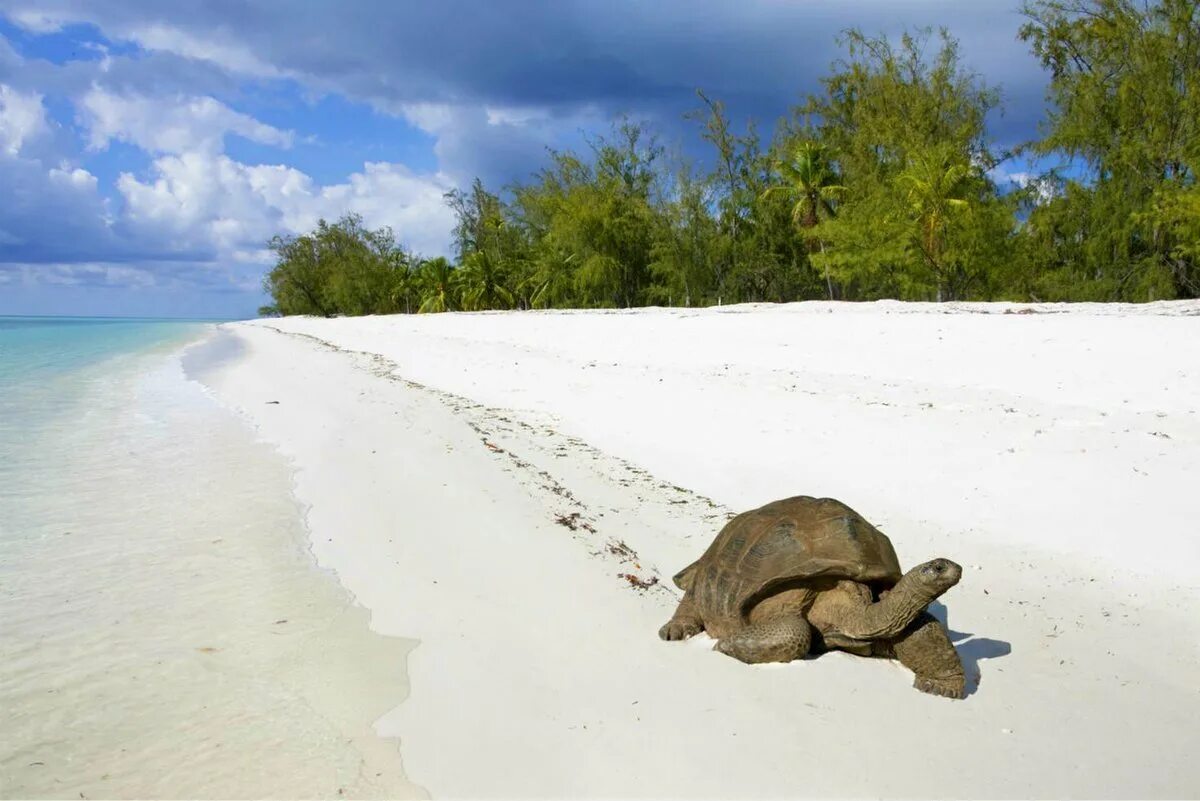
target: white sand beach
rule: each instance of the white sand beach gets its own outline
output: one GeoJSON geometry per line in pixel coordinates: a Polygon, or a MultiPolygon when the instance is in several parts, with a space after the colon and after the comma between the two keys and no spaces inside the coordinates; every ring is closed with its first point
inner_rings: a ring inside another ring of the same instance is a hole
{"type": "Polygon", "coordinates": [[[218,399],[241,414],[291,462],[316,557],[368,611],[375,632],[417,641],[406,660],[380,669],[408,673],[409,697],[375,723],[377,734],[398,740],[407,779],[436,798],[535,797],[1186,797],[1200,791],[1200,522],[1200,302],[1120,306],[927,305],[884,302],[609,312],[526,312],[261,321],[221,326],[219,336],[239,344],[238,354],[205,379],[218,399]],[[785,665],[747,666],[713,651],[707,636],[666,644],[655,635],[681,596],[669,577],[698,557],[731,514],[795,494],[837,497],[888,533],[905,568],[939,555],[964,565],[964,579],[937,603],[968,669],[969,696],[957,702],[917,693],[899,664],[834,653],[785,665]]]}

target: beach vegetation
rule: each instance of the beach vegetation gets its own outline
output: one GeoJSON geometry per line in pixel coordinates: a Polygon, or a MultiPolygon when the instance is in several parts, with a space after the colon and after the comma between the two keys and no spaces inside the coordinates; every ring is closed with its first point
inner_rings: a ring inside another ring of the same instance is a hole
{"type": "Polygon", "coordinates": [[[782,113],[769,137],[752,121],[733,121],[724,103],[702,90],[686,118],[704,144],[704,155],[668,150],[650,123],[622,117],[580,150],[548,150],[545,166],[526,180],[500,188],[475,182],[444,197],[456,220],[450,257],[423,258],[402,248],[403,232],[369,229],[353,214],[308,233],[271,239],[277,262],[264,281],[272,302],[263,313],[321,315],[566,308],[625,308],[650,305],[687,306],[814,299],[875,300],[1147,301],[1200,295],[1200,0],[1031,0],[1023,5],[1020,35],[1048,77],[1044,124],[1039,139],[997,147],[987,124],[1003,111],[1001,90],[968,69],[959,43],[944,30],[914,30],[892,40],[851,30],[841,34],[842,55],[820,79],[819,88],[782,113]],[[1035,175],[1029,164],[1049,165],[1035,175]]]}

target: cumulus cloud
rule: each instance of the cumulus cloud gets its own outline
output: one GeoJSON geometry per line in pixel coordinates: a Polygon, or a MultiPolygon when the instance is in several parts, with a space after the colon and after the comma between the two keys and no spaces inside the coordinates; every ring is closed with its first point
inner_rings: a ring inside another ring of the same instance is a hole
{"type": "Polygon", "coordinates": [[[322,186],[302,171],[286,165],[246,165],[222,153],[224,137],[231,132],[266,144],[290,145],[292,134],[259,122],[208,97],[171,97],[164,99],[118,94],[94,87],[79,100],[77,108],[93,148],[119,139],[156,155],[145,174],[122,173],[114,183],[115,197],[107,197],[95,174],[66,158],[48,163],[27,153],[29,144],[45,138],[51,127],[41,97],[0,83],[0,182],[10,194],[0,208],[0,263],[9,263],[5,281],[12,281],[13,265],[21,264],[21,281],[31,281],[30,265],[45,264],[45,281],[65,285],[71,263],[80,264],[80,282],[98,281],[97,264],[110,264],[105,280],[128,278],[131,286],[152,282],[157,271],[136,263],[173,264],[183,262],[254,266],[238,280],[241,287],[256,287],[261,268],[271,258],[264,245],[273,234],[306,232],[321,218],[334,219],[349,211],[359,212],[370,226],[391,225],[410,248],[430,254],[446,252],[452,221],[441,195],[453,186],[444,174],[419,174],[400,164],[373,161],[342,181],[322,186]]]}
{"type": "Polygon", "coordinates": [[[78,102],[82,121],[89,131],[89,147],[96,150],[105,148],[111,140],[125,141],[153,153],[182,153],[191,151],[222,152],[226,135],[235,134],[256,142],[286,148],[293,144],[293,132],[280,130],[234,110],[211,97],[121,95],[94,85],[78,102]]]}
{"type": "Polygon", "coordinates": [[[391,226],[411,249],[426,253],[446,252],[453,220],[441,197],[452,186],[440,175],[418,175],[399,163],[369,163],[343,183],[319,186],[306,174],[289,166],[245,165],[223,155],[197,151],[154,160],[154,179],[143,181],[128,173],[122,174],[117,185],[126,202],[126,219],[135,230],[168,232],[179,249],[190,249],[210,245],[227,258],[248,262],[263,258],[262,244],[277,232],[299,233],[312,229],[320,218],[334,219],[347,212],[357,212],[370,227],[391,226]]]}
{"type": "Polygon", "coordinates": [[[50,169],[48,174],[50,181],[81,191],[94,193],[98,187],[98,183],[96,177],[85,169],[78,167],[71,168],[68,164],[64,164],[60,167],[50,169]]]}
{"type": "Polygon", "coordinates": [[[48,128],[46,121],[42,95],[34,93],[22,94],[6,84],[0,84],[0,149],[11,156],[17,156],[28,141],[47,132],[48,128]]]}
{"type": "Polygon", "coordinates": [[[443,195],[454,186],[444,175],[417,175],[402,164],[380,163],[366,163],[362,172],[352,174],[347,182],[322,187],[307,214],[318,212],[329,219],[337,215],[337,210],[345,209],[361,214],[368,226],[390,225],[408,246],[417,252],[431,255],[448,253],[454,217],[444,202],[443,195]]]}
{"type": "Polygon", "coordinates": [[[111,252],[113,243],[108,224],[108,206],[97,192],[97,180],[88,171],[65,162],[47,169],[32,151],[41,151],[40,144],[52,134],[41,94],[23,93],[0,83],[0,186],[4,187],[4,202],[0,204],[0,262],[13,260],[19,253],[23,260],[35,261],[58,258],[69,259],[85,255],[79,251],[85,249],[93,259],[95,252],[111,252]]]}
{"type": "Polygon", "coordinates": [[[132,253],[122,249],[110,226],[110,209],[106,200],[98,194],[95,177],[81,168],[62,165],[48,169],[38,161],[0,151],[0,186],[4,186],[4,202],[0,204],[0,262],[27,262],[89,260],[104,258],[120,259],[132,253]]]}
{"type": "MultiPolygon", "coordinates": [[[[264,245],[275,233],[299,233],[311,229],[319,218],[334,219],[349,211],[359,212],[371,227],[391,225],[408,248],[430,255],[447,251],[453,221],[440,196],[450,185],[442,176],[417,174],[400,164],[370,162],[343,182],[322,186],[304,173],[288,166],[243,165],[223,154],[199,152],[158,157],[144,181],[125,173],[118,179],[119,203],[99,195],[96,177],[84,169],[66,164],[46,170],[37,161],[0,155],[0,183],[13,193],[13,200],[0,206],[0,283],[29,292],[38,286],[79,289],[139,290],[145,303],[151,303],[144,291],[180,292],[189,287],[211,299],[193,304],[172,300],[179,308],[206,309],[205,314],[254,309],[262,275],[273,256],[264,245]],[[212,301],[218,295],[229,295],[230,301],[212,301]]],[[[137,306],[139,313],[154,313],[152,307],[137,306]]],[[[69,295],[81,304],[85,296],[69,295]]]]}

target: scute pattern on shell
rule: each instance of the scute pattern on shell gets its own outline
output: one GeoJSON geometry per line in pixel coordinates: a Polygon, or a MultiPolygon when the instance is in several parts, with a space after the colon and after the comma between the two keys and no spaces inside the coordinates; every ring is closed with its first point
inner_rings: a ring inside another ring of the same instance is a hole
{"type": "Polygon", "coordinates": [[[850,507],[833,499],[798,496],[770,503],[735,517],[724,527],[702,557],[675,577],[675,583],[683,589],[695,588],[697,608],[718,618],[736,615],[748,600],[777,583],[820,577],[835,577],[890,586],[903,575],[890,540],[850,507]]]}

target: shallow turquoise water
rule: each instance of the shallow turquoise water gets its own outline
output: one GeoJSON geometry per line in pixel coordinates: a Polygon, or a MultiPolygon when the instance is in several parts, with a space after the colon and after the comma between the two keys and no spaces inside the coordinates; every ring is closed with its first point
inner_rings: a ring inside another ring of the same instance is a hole
{"type": "Polygon", "coordinates": [[[98,378],[133,369],[137,358],[161,349],[176,348],[201,334],[204,324],[174,321],[168,322],[98,318],[58,318],[0,317],[0,473],[11,481],[13,472],[27,469],[47,456],[43,439],[48,431],[66,425],[77,425],[86,411],[85,399],[98,378]]]}
{"type": "Polygon", "coordinates": [[[202,323],[192,322],[105,318],[35,317],[0,317],[0,398],[15,387],[66,375],[113,357],[180,341],[197,333],[202,323]]]}
{"type": "MultiPolygon", "coordinates": [[[[369,650],[377,638],[333,577],[318,570],[309,551],[301,510],[291,495],[291,467],[186,371],[181,353],[188,343],[211,339],[209,324],[175,321],[0,318],[0,721],[0,798],[334,797],[339,787],[354,788],[365,757],[341,723],[316,710],[312,699],[331,688],[337,694],[361,678],[328,662],[328,637],[348,631],[369,650]]],[[[397,761],[372,772],[389,780],[375,794],[387,798],[405,786],[397,761]]],[[[191,352],[212,361],[223,355],[206,346],[191,352]]]]}
{"type": "MultiPolygon", "coordinates": [[[[133,369],[138,358],[159,350],[173,349],[202,334],[204,324],[195,322],[132,320],[101,318],[56,318],[0,317],[0,475],[11,481],[14,473],[40,466],[47,458],[45,436],[61,426],[76,426],[86,418],[86,398],[98,379],[133,369]]],[[[59,458],[71,456],[60,452],[59,458]]]]}

